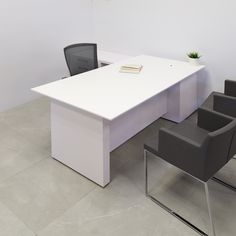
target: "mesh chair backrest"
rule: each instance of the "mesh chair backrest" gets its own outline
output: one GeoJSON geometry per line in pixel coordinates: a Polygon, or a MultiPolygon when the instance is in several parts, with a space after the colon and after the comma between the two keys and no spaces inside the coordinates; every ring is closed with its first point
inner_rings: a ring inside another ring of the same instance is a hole
{"type": "Polygon", "coordinates": [[[66,60],[70,73],[71,76],[85,72],[91,70],[98,68],[97,49],[97,45],[95,44],[85,43],[87,44],[82,43],[84,44],[76,44],[68,46],[64,48],[64,52],[66,60]]]}

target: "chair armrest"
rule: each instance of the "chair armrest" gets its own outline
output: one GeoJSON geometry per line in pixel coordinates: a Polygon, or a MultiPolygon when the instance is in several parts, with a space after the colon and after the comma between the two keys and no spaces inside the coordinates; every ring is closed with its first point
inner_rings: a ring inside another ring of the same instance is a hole
{"type": "Polygon", "coordinates": [[[159,139],[158,156],[173,165],[193,175],[198,177],[203,176],[204,170],[203,166],[205,161],[207,142],[208,144],[208,135],[203,139],[201,143],[198,143],[192,140],[165,128],[161,128],[159,131],[159,139]]]}
{"type": "Polygon", "coordinates": [[[222,113],[236,118],[236,97],[229,96],[221,94],[218,94],[213,96],[213,108],[215,111],[220,112],[222,113]]]}
{"type": "Polygon", "coordinates": [[[210,132],[212,132],[221,128],[228,124],[228,123],[232,121],[232,117],[228,116],[216,111],[211,110],[204,108],[199,108],[198,111],[198,118],[197,125],[201,128],[206,130],[210,132]]]}
{"type": "Polygon", "coordinates": [[[236,97],[236,81],[232,80],[225,80],[225,83],[224,94],[230,96],[236,97]]]}

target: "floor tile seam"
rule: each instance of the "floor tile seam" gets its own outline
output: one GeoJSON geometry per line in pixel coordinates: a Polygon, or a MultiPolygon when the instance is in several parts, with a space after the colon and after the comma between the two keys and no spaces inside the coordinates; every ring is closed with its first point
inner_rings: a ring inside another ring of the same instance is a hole
{"type": "Polygon", "coordinates": [[[137,202],[140,202],[133,205],[121,210],[115,211],[112,213],[107,214],[103,215],[90,218],[84,221],[83,224],[90,222],[93,222],[101,219],[106,218],[112,217],[120,215],[125,212],[129,212],[131,209],[138,208],[143,208],[143,206],[139,203],[141,203],[143,199],[142,199],[137,202]]]}
{"type": "MultiPolygon", "coordinates": [[[[10,210],[12,214],[18,218],[16,219],[20,219],[20,221],[24,223],[24,224],[30,231],[36,235],[50,224],[59,218],[72,208],[93,191],[94,191],[99,187],[95,185],[96,186],[92,187],[89,191],[82,195],[80,199],[74,202],[59,215],[55,218],[51,220],[53,221],[48,222],[48,224],[43,228],[38,231],[33,230],[30,226],[28,226],[27,222],[26,222],[22,219],[19,218],[0,198],[0,202],[9,210],[10,210]]],[[[39,186],[38,189],[39,187],[40,192],[44,193],[45,191],[45,189],[39,186]]],[[[29,181],[33,184],[34,182],[30,179],[29,181]]],[[[41,160],[36,163],[38,164],[40,163],[37,163],[45,160],[41,160]]],[[[28,168],[26,169],[32,168],[32,166],[28,168]]],[[[11,176],[13,177],[18,174],[11,176]]],[[[19,173],[25,171],[20,171],[19,173]]]]}
{"type": "MultiPolygon", "coordinates": [[[[24,223],[25,227],[26,225],[28,229],[36,235],[50,224],[55,220],[59,218],[63,215],[69,210],[72,208],[79,202],[83,199],[89,194],[93,191],[95,191],[99,186],[94,185],[89,191],[82,195],[80,199],[74,202],[59,215],[55,218],[51,220],[53,221],[48,222],[48,224],[43,228],[38,231],[33,230],[30,226],[27,225],[27,221],[26,223],[23,219],[21,219],[5,204],[4,203],[0,197],[0,202],[4,204],[7,208],[8,209],[18,218],[16,219],[20,219],[20,221],[24,223]]],[[[46,159],[40,160],[36,163],[29,167],[24,170],[23,170],[8,178],[6,179],[8,179],[17,175],[21,173],[22,172],[26,171],[28,169],[33,168],[34,165],[38,165],[40,161],[41,162],[44,161],[48,158],[44,158],[46,159]]],[[[40,186],[38,186],[40,192],[45,193],[45,189],[40,186]]],[[[30,183],[34,184],[34,182],[30,179],[29,178],[30,183]]]]}
{"type": "MultiPolygon", "coordinates": [[[[116,212],[100,216],[87,219],[83,224],[99,220],[104,218],[116,216],[122,214],[122,213],[130,211],[132,209],[136,208],[140,208],[145,209],[146,207],[142,205],[142,202],[148,200],[150,200],[151,203],[153,203],[150,199],[146,198],[145,197],[144,195],[137,203],[125,209],[120,210],[116,212]]],[[[162,208],[157,208],[159,209],[164,212],[162,213],[167,216],[169,221],[173,221],[172,216],[169,217],[169,214],[166,214],[166,210],[165,212],[162,208]]],[[[155,203],[154,206],[156,206],[155,203]]],[[[156,215],[156,214],[157,213],[153,214],[156,215]]]]}
{"type": "Polygon", "coordinates": [[[32,99],[29,101],[25,101],[24,103],[16,105],[16,106],[9,109],[7,109],[3,111],[0,112],[0,114],[3,113],[10,112],[14,111],[18,109],[22,109],[26,107],[27,105],[30,106],[35,103],[37,103],[43,100],[47,100],[47,101],[50,105],[50,99],[46,98],[42,96],[37,98],[32,99]]]}
{"type": "MultiPolygon", "coordinates": [[[[1,122],[9,129],[19,135],[22,135],[24,130],[28,130],[32,129],[37,130],[41,130],[41,128],[33,127],[34,128],[28,127],[24,128],[20,127],[20,128],[13,126],[12,126],[6,121],[4,120],[6,119],[4,119],[0,121],[1,122]]],[[[42,129],[48,130],[48,128],[44,128],[42,129]]],[[[50,120],[49,121],[50,123],[50,120]]]]}
{"type": "MultiPolygon", "coordinates": [[[[23,169],[4,179],[2,180],[0,180],[0,184],[1,184],[8,181],[9,179],[13,178],[18,175],[22,173],[35,166],[36,165],[37,165],[41,162],[46,160],[51,157],[48,157],[44,156],[46,157],[42,159],[35,162],[23,169]]],[[[31,180],[32,179],[29,180],[32,184],[31,180]]]]}
{"type": "MultiPolygon", "coordinates": [[[[125,163],[121,164],[122,165],[117,168],[115,166],[114,169],[120,173],[119,171],[123,168],[124,168],[125,165],[133,162],[137,163],[139,161],[137,160],[133,161],[135,160],[127,160],[125,163]]],[[[143,161],[144,161],[144,160],[143,159],[143,161]]]]}
{"type": "Polygon", "coordinates": [[[24,220],[20,218],[15,214],[11,208],[9,208],[0,198],[0,202],[12,215],[21,223],[34,235],[37,236],[36,232],[33,231],[27,224],[24,220]]]}
{"type": "MultiPolygon", "coordinates": [[[[125,209],[120,210],[116,212],[105,215],[103,215],[96,217],[90,218],[84,221],[83,224],[90,223],[88,222],[93,222],[104,218],[116,216],[128,211],[131,209],[140,207],[143,208],[142,204],[140,203],[146,198],[143,198],[139,200],[136,204],[129,207],[125,209]]],[[[62,214],[62,215],[56,218],[43,229],[38,232],[39,233],[40,233],[45,229],[51,224],[52,224],[58,220],[58,219],[64,215],[73,208],[73,206],[69,208],[62,214]]],[[[96,188],[94,189],[87,194],[86,195],[83,199],[88,195],[90,194],[98,188],[96,188]]],[[[75,204],[75,205],[79,203],[79,201],[75,204]]]]}
{"type": "MultiPolygon", "coordinates": [[[[85,197],[91,192],[97,188],[98,187],[100,186],[95,186],[97,185],[93,186],[92,186],[90,190],[84,194],[81,195],[81,199],[77,201],[76,200],[73,204],[75,205],[76,204],[85,197]]],[[[43,193],[48,192],[45,190],[46,189],[40,186],[38,186],[39,190],[43,193]]],[[[82,177],[80,178],[85,178],[78,173],[74,173],[76,174],[80,176],[82,177]]],[[[85,181],[87,181],[92,182],[89,180],[85,179],[85,181]]],[[[35,183],[33,181],[30,183],[35,183]]]]}
{"type": "MultiPolygon", "coordinates": [[[[121,171],[123,169],[125,171],[123,168],[124,168],[126,164],[131,163],[132,163],[132,160],[130,160],[128,161],[122,165],[122,167],[117,169],[117,173],[120,174],[121,174],[127,178],[130,182],[132,182],[136,189],[138,189],[139,192],[144,194],[145,196],[144,192],[145,194],[144,185],[142,190],[140,187],[141,186],[139,186],[135,183],[134,182],[126,173],[121,171]]],[[[136,160],[138,161],[135,161],[135,164],[139,163],[141,161],[136,160]]],[[[144,169],[143,172],[143,181],[145,176],[144,175],[144,169]]],[[[144,159],[143,161],[143,167],[144,165],[144,159]]]]}
{"type": "Polygon", "coordinates": [[[7,123],[6,123],[5,119],[4,119],[0,121],[5,127],[6,128],[10,129],[12,131],[17,133],[18,135],[17,129],[14,128],[14,126],[12,126],[7,123]]]}
{"type": "Polygon", "coordinates": [[[128,178],[130,182],[132,182],[138,191],[145,196],[145,187],[143,186],[142,190],[141,187],[135,183],[134,182],[131,178],[124,173],[124,175],[128,178]]]}
{"type": "Polygon", "coordinates": [[[69,211],[76,205],[90,194],[98,188],[98,186],[94,186],[94,188],[93,188],[83,195],[82,196],[80,199],[72,204],[59,215],[52,220],[43,228],[36,232],[36,236],[39,234],[50,225],[57,221],[59,219],[69,211]]]}

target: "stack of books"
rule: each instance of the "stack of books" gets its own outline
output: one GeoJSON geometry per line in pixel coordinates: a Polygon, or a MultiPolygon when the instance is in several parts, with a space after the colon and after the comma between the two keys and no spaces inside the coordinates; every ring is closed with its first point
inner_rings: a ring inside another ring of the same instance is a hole
{"type": "Polygon", "coordinates": [[[140,73],[141,69],[142,71],[143,66],[141,65],[123,65],[122,67],[121,65],[120,72],[127,73],[140,73]]]}

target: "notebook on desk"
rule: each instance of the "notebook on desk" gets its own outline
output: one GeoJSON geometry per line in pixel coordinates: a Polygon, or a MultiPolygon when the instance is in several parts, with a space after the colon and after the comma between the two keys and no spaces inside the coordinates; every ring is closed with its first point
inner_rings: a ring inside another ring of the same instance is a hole
{"type": "Polygon", "coordinates": [[[120,72],[125,73],[140,73],[141,69],[142,71],[143,66],[141,65],[132,65],[130,64],[128,65],[129,64],[121,66],[120,71],[120,72]]]}

